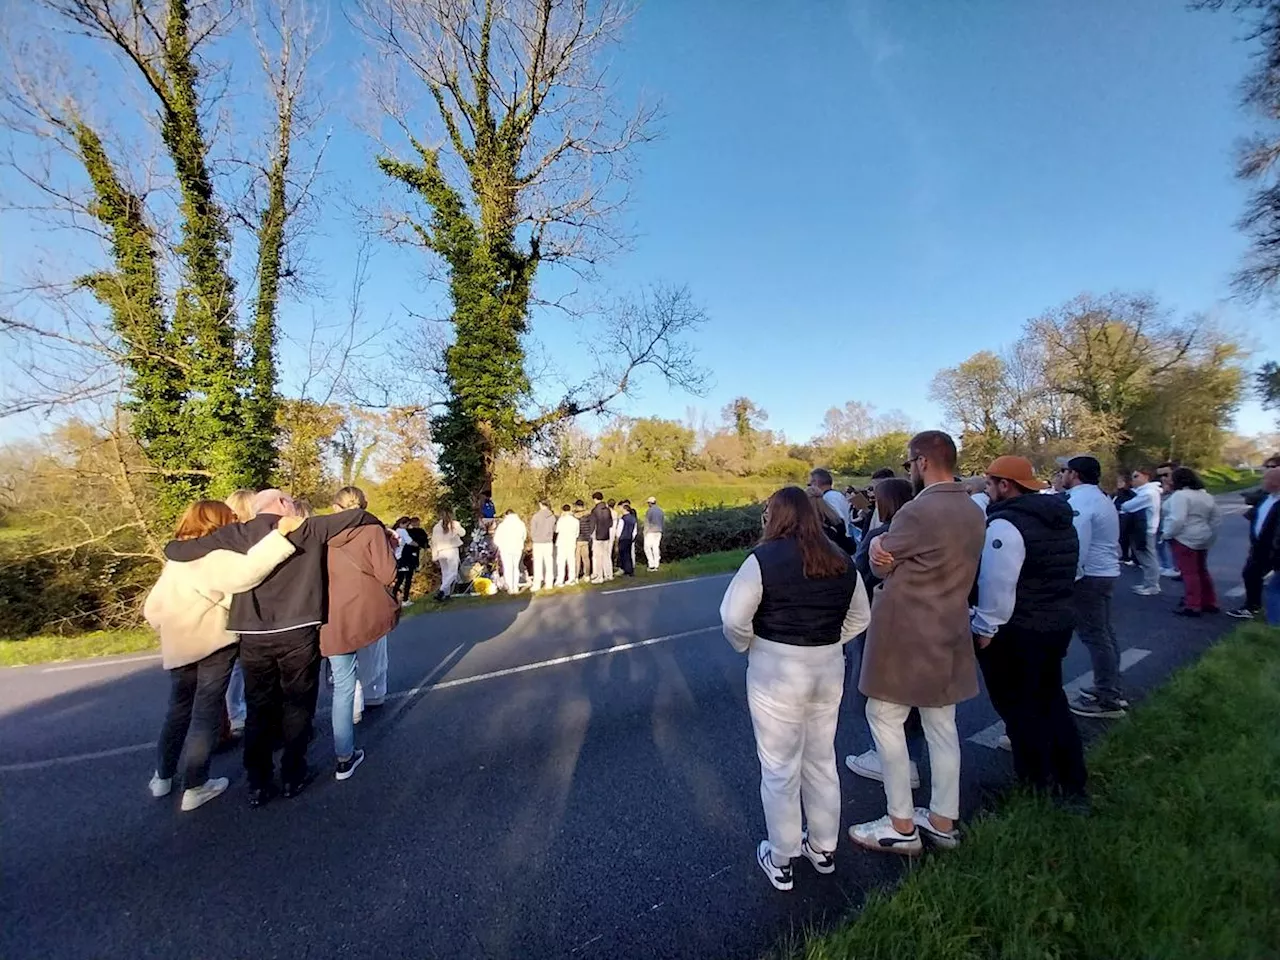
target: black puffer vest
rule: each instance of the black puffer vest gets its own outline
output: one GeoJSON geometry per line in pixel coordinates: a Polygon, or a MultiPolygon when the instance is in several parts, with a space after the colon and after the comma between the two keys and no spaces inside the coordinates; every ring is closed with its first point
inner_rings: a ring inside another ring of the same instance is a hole
{"type": "Polygon", "coordinates": [[[1079,551],[1079,543],[1070,506],[1063,496],[1029,494],[988,506],[988,524],[997,518],[1013,523],[1023,538],[1026,554],[1017,586],[1015,606],[1008,626],[1044,632],[1074,629],[1075,623],[1072,598],[1079,551]]]}
{"type": "Polygon", "coordinates": [[[817,646],[837,643],[857,582],[857,576],[851,562],[843,574],[825,578],[808,578],[804,575],[802,558],[798,544],[793,538],[766,542],[752,551],[760,567],[763,589],[762,598],[753,621],[753,630],[757,636],[771,641],[801,646],[817,646]]]}

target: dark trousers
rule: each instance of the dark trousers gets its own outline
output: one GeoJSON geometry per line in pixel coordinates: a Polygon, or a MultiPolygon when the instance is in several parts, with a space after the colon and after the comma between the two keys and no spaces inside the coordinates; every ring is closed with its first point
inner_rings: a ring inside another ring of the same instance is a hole
{"type": "Polygon", "coordinates": [[[1255,555],[1255,550],[1251,547],[1249,554],[1241,574],[1245,593],[1245,608],[1259,614],[1263,608],[1262,596],[1263,592],[1263,584],[1268,571],[1255,555]]]}
{"type": "Polygon", "coordinates": [[[619,539],[618,544],[618,554],[619,562],[623,575],[628,576],[635,576],[633,545],[634,541],[631,539],[619,539]]]}
{"type": "Polygon", "coordinates": [[[184,783],[187,788],[199,787],[208,780],[211,753],[220,738],[226,690],[237,653],[237,646],[233,643],[209,655],[198,662],[170,670],[171,684],[169,704],[158,744],[157,774],[165,779],[173,778],[185,743],[186,751],[184,783]]]}
{"type": "Polygon", "coordinates": [[[1121,560],[1126,562],[1135,560],[1134,553],[1134,543],[1135,515],[1122,513],[1119,516],[1119,525],[1120,531],[1119,542],[1121,549],[1121,560]]]}
{"type": "Polygon", "coordinates": [[[1111,706],[1121,698],[1118,642],[1111,620],[1112,599],[1117,578],[1085,576],[1075,582],[1073,604],[1077,622],[1076,631],[1089,652],[1094,676],[1094,684],[1100,700],[1111,706]]]}
{"type": "Polygon", "coordinates": [[[405,601],[410,600],[410,592],[412,580],[417,568],[399,568],[397,570],[395,586],[393,592],[393,596],[398,597],[402,594],[405,601]]]}
{"type": "Polygon", "coordinates": [[[1038,790],[1069,796],[1084,794],[1086,773],[1081,742],[1062,685],[1062,665],[1073,631],[1038,632],[1005,625],[987,647],[977,652],[991,702],[1004,722],[1011,741],[1016,775],[1023,784],[1038,790]]]}
{"type": "Polygon", "coordinates": [[[317,698],[321,659],[319,648],[319,627],[312,626],[271,634],[241,635],[241,653],[247,711],[244,748],[244,762],[251,788],[265,788],[272,783],[274,776],[274,753],[277,731],[283,738],[281,773],[284,783],[300,783],[307,774],[306,755],[317,698]]]}

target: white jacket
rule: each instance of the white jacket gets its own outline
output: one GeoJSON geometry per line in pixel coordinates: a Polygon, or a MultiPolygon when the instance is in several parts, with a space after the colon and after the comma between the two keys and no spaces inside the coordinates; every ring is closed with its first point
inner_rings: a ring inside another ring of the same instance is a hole
{"type": "Polygon", "coordinates": [[[444,531],[441,522],[437,521],[433,526],[430,537],[432,560],[439,560],[443,556],[451,556],[456,558],[463,542],[464,531],[461,525],[455,520],[448,535],[444,531]]]}
{"type": "Polygon", "coordinates": [[[194,663],[214,652],[236,642],[236,635],[227,631],[228,614],[232,595],[250,590],[262,583],[278,565],[295,552],[295,546],[283,535],[274,530],[243,554],[228,550],[215,550],[196,560],[185,562],[167,561],[157,582],[147,596],[143,612],[145,619],[160,635],[163,665],[165,669],[173,669],[194,663]]]}
{"type": "Polygon", "coordinates": [[[527,527],[518,515],[512,514],[507,516],[499,523],[494,535],[494,542],[500,552],[508,553],[523,549],[527,538],[527,527]]]}
{"type": "Polygon", "coordinates": [[[1215,542],[1220,521],[1220,511],[1213,496],[1205,490],[1184,489],[1173,491],[1164,505],[1166,520],[1162,527],[1162,535],[1164,539],[1177,541],[1192,550],[1206,550],[1215,542]]]}
{"type": "Polygon", "coordinates": [[[571,514],[562,513],[556,521],[555,532],[555,542],[561,545],[572,544],[576,541],[579,531],[579,519],[571,514]]]}

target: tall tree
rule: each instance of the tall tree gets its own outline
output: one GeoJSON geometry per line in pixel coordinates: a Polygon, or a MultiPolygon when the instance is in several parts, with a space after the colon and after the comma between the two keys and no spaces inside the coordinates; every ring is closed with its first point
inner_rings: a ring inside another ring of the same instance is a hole
{"type": "Polygon", "coordinates": [[[452,333],[442,352],[444,411],[432,420],[443,477],[455,500],[477,511],[500,453],[527,445],[536,433],[581,412],[604,409],[609,400],[626,392],[638,368],[651,366],[682,387],[696,384],[680,336],[703,318],[681,291],[656,292],[651,303],[621,305],[601,333],[625,361],[548,410],[529,415],[534,389],[526,365],[525,346],[536,274],[542,265],[573,261],[588,268],[620,245],[615,229],[633,148],[651,137],[652,108],[620,116],[612,98],[602,54],[626,23],[626,5],[611,0],[358,0],[363,27],[388,72],[373,94],[408,146],[407,159],[384,149],[376,160],[381,171],[407,191],[416,209],[389,218],[395,236],[435,255],[448,275],[452,333]],[[441,134],[439,147],[404,94],[407,90],[424,93],[441,134]]]}

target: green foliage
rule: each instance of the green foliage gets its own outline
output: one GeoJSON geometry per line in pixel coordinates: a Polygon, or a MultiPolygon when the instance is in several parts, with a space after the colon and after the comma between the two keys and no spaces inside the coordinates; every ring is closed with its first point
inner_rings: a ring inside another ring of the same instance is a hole
{"type": "Polygon", "coordinates": [[[279,402],[277,415],[278,455],[276,470],[271,484],[314,503],[327,502],[336,485],[328,469],[326,454],[343,421],[343,411],[331,405],[322,405],[308,400],[289,399],[279,402]]]}
{"type": "Polygon", "coordinates": [[[1263,364],[1254,374],[1254,387],[1264,407],[1271,409],[1280,409],[1280,364],[1272,361],[1263,364]]]}
{"type": "Polygon", "coordinates": [[[719,506],[699,508],[676,513],[668,513],[662,543],[663,559],[678,560],[701,554],[739,549],[752,546],[760,539],[763,503],[732,507],[719,506]]]}

